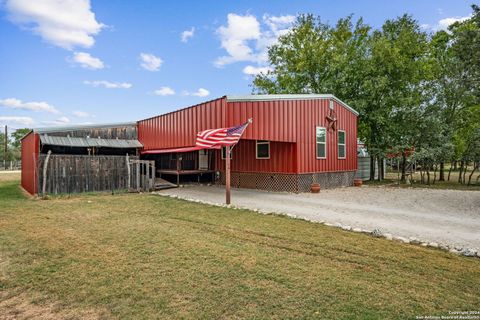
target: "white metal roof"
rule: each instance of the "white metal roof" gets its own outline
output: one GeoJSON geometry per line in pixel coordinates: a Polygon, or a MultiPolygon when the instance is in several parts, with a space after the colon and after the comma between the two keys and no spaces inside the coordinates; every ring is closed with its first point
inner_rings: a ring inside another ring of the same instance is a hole
{"type": "Polygon", "coordinates": [[[59,132],[71,131],[88,129],[103,128],[111,128],[129,126],[136,126],[136,122],[124,122],[122,123],[115,123],[95,124],[81,125],[77,125],[58,127],[50,127],[34,128],[33,131],[40,134],[44,133],[59,132]]]}
{"type": "Polygon", "coordinates": [[[50,136],[45,134],[41,134],[40,139],[43,144],[54,145],[58,146],[79,147],[97,147],[120,148],[140,148],[144,146],[137,140],[112,139],[90,138],[68,137],[50,136]]]}
{"type": "Polygon", "coordinates": [[[358,116],[359,114],[357,111],[341,100],[331,94],[261,94],[259,95],[227,95],[226,97],[228,102],[243,101],[264,101],[287,100],[301,100],[324,99],[331,99],[335,100],[353,113],[358,116]]]}

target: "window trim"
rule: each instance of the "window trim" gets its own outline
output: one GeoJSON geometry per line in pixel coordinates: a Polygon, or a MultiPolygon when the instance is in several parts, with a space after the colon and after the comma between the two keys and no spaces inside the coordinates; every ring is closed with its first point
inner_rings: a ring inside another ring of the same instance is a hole
{"type": "Polygon", "coordinates": [[[326,127],[318,126],[316,126],[315,129],[315,153],[316,159],[327,159],[327,136],[328,132],[326,127]],[[325,142],[321,143],[317,142],[317,130],[319,129],[323,129],[325,132],[325,142]],[[318,157],[318,145],[321,144],[325,145],[325,156],[323,157],[318,157]]]}
{"type": "Polygon", "coordinates": [[[271,152],[270,145],[270,141],[266,140],[256,140],[256,144],[255,146],[256,150],[255,151],[256,159],[261,160],[266,160],[270,159],[270,150],[271,152]],[[268,145],[268,157],[259,157],[258,154],[258,145],[260,144],[264,144],[268,145]]]}
{"type": "MultiPolygon", "coordinates": [[[[226,147],[221,147],[220,151],[221,155],[221,160],[226,160],[226,147]],[[222,150],[225,150],[225,157],[224,155],[224,151],[222,150]]],[[[232,147],[234,146],[230,146],[230,160],[234,159],[233,158],[233,154],[232,149],[233,149],[232,147]]]]}
{"type": "Polygon", "coordinates": [[[346,155],[347,151],[346,146],[346,131],[344,130],[338,130],[337,137],[337,153],[338,159],[346,159],[346,155]],[[338,152],[338,148],[341,146],[343,146],[344,152],[344,156],[342,157],[340,157],[340,153],[338,152]],[[343,144],[341,143],[340,142],[339,136],[340,132],[343,132],[344,134],[344,142],[343,144]]]}

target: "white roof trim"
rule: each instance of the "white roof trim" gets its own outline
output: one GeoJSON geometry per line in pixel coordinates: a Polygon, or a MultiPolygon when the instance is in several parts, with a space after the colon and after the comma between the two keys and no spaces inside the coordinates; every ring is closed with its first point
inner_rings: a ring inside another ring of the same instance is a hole
{"type": "Polygon", "coordinates": [[[267,94],[263,95],[244,95],[240,96],[232,95],[226,95],[227,102],[246,101],[264,101],[287,100],[301,100],[324,99],[331,99],[335,100],[346,108],[353,113],[358,116],[359,114],[357,111],[341,100],[331,94],[267,94]]]}
{"type": "Polygon", "coordinates": [[[81,130],[94,129],[99,128],[97,129],[110,128],[129,126],[135,126],[138,124],[135,122],[125,122],[121,123],[110,123],[98,124],[76,125],[56,127],[47,127],[33,128],[33,132],[41,134],[42,133],[61,132],[81,130]]]}

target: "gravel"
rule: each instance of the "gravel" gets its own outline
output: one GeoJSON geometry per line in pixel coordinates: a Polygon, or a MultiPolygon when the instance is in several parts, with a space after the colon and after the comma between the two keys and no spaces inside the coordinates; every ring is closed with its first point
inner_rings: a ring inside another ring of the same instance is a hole
{"type": "MultiPolygon", "coordinates": [[[[353,187],[323,190],[318,194],[305,193],[301,194],[282,193],[245,189],[232,189],[232,203],[238,207],[250,209],[265,213],[278,213],[335,226],[348,226],[352,230],[377,230],[382,234],[392,234],[401,241],[408,242],[413,238],[415,243],[428,242],[430,247],[457,248],[474,248],[465,253],[475,255],[480,247],[480,191],[445,190],[381,187],[364,187],[358,188],[353,187]]],[[[215,186],[199,186],[162,190],[160,194],[171,195],[190,200],[194,199],[217,204],[224,204],[225,192],[223,187],[215,186]]]]}

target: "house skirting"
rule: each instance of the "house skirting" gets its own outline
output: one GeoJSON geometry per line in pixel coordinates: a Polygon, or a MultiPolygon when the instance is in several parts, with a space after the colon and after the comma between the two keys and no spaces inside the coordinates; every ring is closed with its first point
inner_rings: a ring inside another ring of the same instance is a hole
{"type": "MultiPolygon", "coordinates": [[[[309,192],[312,183],[319,183],[322,189],[326,189],[347,186],[352,186],[355,174],[355,171],[342,171],[340,172],[324,172],[300,174],[271,173],[249,172],[231,172],[231,186],[238,188],[245,188],[267,190],[271,191],[302,192],[309,192]]],[[[225,172],[221,172],[220,183],[225,185],[225,172]]]]}

